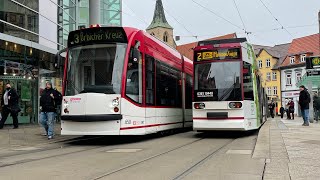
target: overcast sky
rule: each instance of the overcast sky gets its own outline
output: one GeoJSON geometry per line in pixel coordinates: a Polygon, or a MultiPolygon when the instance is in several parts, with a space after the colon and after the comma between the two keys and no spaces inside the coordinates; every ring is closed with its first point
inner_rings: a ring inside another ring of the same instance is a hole
{"type": "MultiPolygon", "coordinates": [[[[176,43],[181,44],[196,41],[197,39],[191,36],[198,36],[198,40],[206,39],[213,37],[230,33],[237,32],[238,37],[242,37],[246,35],[242,29],[252,33],[249,37],[250,42],[255,44],[270,45],[286,43],[291,42],[292,38],[296,38],[309,35],[314,34],[319,32],[318,23],[318,12],[320,9],[320,0],[262,0],[269,9],[273,16],[259,0],[235,0],[240,12],[242,18],[244,22],[245,28],[242,23],[233,0],[162,0],[165,8],[167,20],[174,29],[174,35],[179,35],[182,39],[176,43]],[[192,1],[195,1],[208,9],[205,9],[192,1]],[[282,24],[289,32],[280,28],[282,24]],[[274,19],[276,18],[279,20],[280,24],[274,19]],[[213,13],[219,14],[219,17],[213,13]]],[[[132,26],[141,29],[146,29],[152,20],[156,0],[123,0],[123,26],[132,26]]]]}

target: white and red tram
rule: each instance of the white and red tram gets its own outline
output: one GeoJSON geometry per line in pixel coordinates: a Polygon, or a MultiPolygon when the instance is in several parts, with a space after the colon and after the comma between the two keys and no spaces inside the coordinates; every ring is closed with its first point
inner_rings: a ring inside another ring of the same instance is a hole
{"type": "Polygon", "coordinates": [[[184,57],[179,53],[161,41],[141,30],[127,27],[94,27],[70,32],[68,39],[67,55],[64,65],[65,69],[64,74],[63,92],[64,96],[62,104],[61,121],[61,135],[143,135],[178,128],[192,127],[192,80],[193,70],[192,61],[184,57]]]}

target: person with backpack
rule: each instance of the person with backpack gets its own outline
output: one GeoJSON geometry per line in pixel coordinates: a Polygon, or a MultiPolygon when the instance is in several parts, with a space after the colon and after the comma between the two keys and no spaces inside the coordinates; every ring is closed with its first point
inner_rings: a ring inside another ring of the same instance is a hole
{"type": "Polygon", "coordinates": [[[317,94],[315,94],[314,98],[314,102],[313,106],[314,104],[314,108],[315,118],[316,122],[318,122],[320,114],[320,99],[317,94]]]}
{"type": "Polygon", "coordinates": [[[53,138],[54,134],[54,126],[56,115],[57,110],[57,106],[61,104],[62,98],[61,94],[56,90],[52,88],[52,83],[47,81],[46,86],[46,87],[43,91],[40,98],[40,110],[41,108],[40,122],[45,129],[46,133],[47,136],[49,140],[53,138]]]}
{"type": "Polygon", "coordinates": [[[306,87],[302,85],[298,88],[300,89],[299,102],[300,107],[302,116],[304,121],[305,122],[301,125],[304,126],[309,126],[309,104],[311,100],[310,95],[306,88],[304,88],[306,87]]]}

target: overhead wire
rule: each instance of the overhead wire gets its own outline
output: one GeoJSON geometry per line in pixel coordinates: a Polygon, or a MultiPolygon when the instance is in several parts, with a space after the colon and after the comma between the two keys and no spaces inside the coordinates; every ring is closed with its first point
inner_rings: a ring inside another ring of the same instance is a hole
{"type": "Polygon", "coordinates": [[[285,28],[282,24],[281,22],[280,24],[280,22],[271,11],[262,0],[259,0],[271,15],[278,23],[281,27],[281,29],[283,29],[292,37],[290,38],[294,38],[294,36],[286,29],[288,28],[285,28]]]}
{"type": "Polygon", "coordinates": [[[239,9],[235,1],[236,0],[233,0],[235,6],[241,21],[245,31],[246,36],[247,35],[249,42],[250,40],[249,34],[250,34],[252,33],[248,32],[242,17],[239,9]]]}
{"type": "Polygon", "coordinates": [[[209,12],[213,14],[221,19],[222,19],[230,24],[235,27],[236,27],[241,30],[245,31],[246,30],[242,28],[238,25],[225,18],[212,10],[195,1],[196,0],[192,0],[192,2],[196,4],[209,12]]]}
{"type": "Polygon", "coordinates": [[[193,34],[188,28],[185,28],[187,27],[183,24],[176,18],[170,13],[168,11],[165,7],[163,7],[164,11],[171,17],[182,27],[192,36],[189,37],[195,37],[193,38],[198,39],[198,37],[194,35],[193,34]]]}

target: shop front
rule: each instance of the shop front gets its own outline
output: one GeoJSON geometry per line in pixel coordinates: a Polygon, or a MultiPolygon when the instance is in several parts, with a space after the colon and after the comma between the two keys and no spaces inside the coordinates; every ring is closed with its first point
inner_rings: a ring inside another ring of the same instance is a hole
{"type": "MultiPolygon", "coordinates": [[[[62,68],[57,71],[54,67],[54,53],[11,42],[0,40],[0,96],[2,99],[6,83],[10,83],[17,91],[19,95],[19,103],[21,110],[18,117],[19,123],[22,124],[38,123],[39,117],[39,104],[40,94],[45,87],[46,82],[50,81],[57,90],[61,91],[62,83],[62,68]]],[[[6,124],[12,124],[12,119],[9,115],[6,124]]],[[[2,112],[1,106],[0,111],[2,112]]]]}
{"type": "Polygon", "coordinates": [[[298,91],[292,91],[282,92],[282,104],[284,108],[286,104],[285,105],[286,99],[290,100],[288,99],[292,99],[295,105],[294,107],[295,111],[294,113],[299,116],[301,116],[301,112],[299,108],[298,101],[299,103],[299,97],[300,91],[296,90],[298,91]]]}

